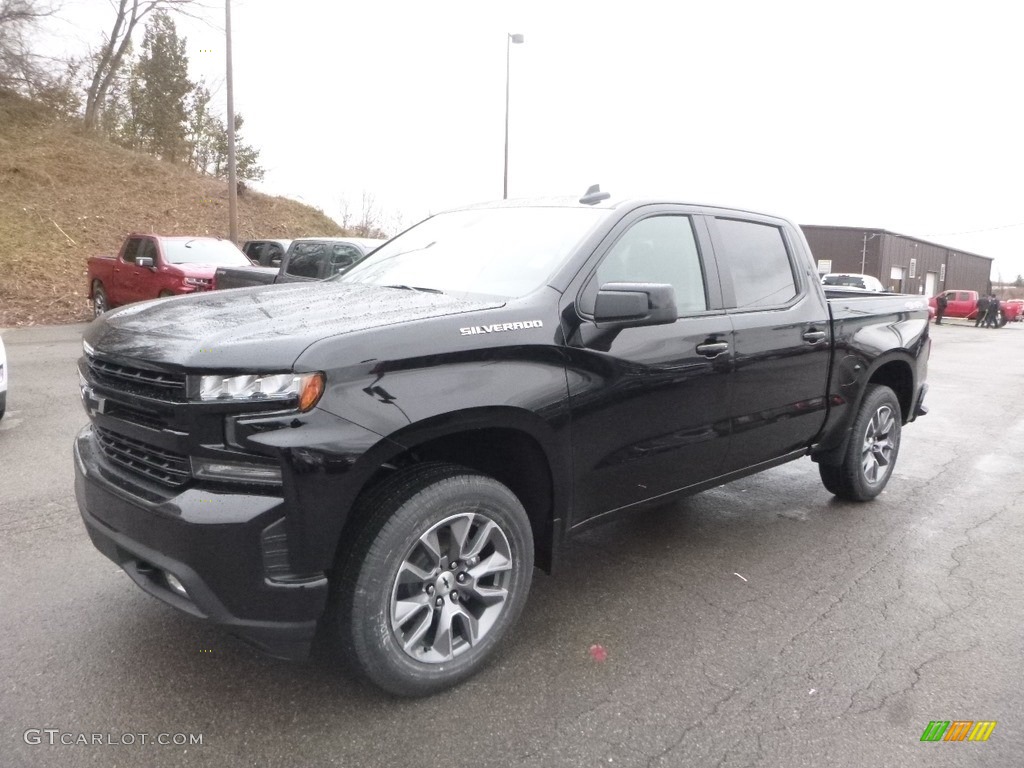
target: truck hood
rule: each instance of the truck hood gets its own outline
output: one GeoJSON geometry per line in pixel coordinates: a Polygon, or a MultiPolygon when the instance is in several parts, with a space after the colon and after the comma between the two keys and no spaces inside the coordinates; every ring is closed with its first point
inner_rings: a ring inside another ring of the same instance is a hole
{"type": "Polygon", "coordinates": [[[288,370],[309,344],[337,335],[504,306],[500,300],[464,300],[438,294],[331,281],[322,283],[286,284],[189,295],[131,305],[99,317],[85,330],[84,339],[99,356],[147,361],[168,366],[229,372],[249,370],[288,370]]]}

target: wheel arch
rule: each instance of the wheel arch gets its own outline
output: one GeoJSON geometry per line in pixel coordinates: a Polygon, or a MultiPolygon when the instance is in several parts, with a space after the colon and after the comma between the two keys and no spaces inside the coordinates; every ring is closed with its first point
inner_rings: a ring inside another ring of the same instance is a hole
{"type": "Polygon", "coordinates": [[[894,358],[883,362],[872,370],[859,394],[856,411],[859,410],[867,389],[867,385],[876,384],[887,386],[894,392],[900,405],[902,424],[906,425],[911,417],[915,392],[915,382],[913,368],[908,360],[901,358],[894,358]]]}
{"type": "MultiPolygon", "coordinates": [[[[409,426],[387,437],[393,449],[384,455],[376,452],[373,460],[376,466],[363,469],[370,474],[356,493],[356,499],[369,492],[388,475],[405,467],[424,462],[443,462],[462,466],[494,478],[509,488],[524,506],[533,531],[535,565],[550,573],[554,568],[568,506],[569,471],[564,458],[569,454],[561,449],[562,439],[547,422],[531,412],[509,407],[491,407],[474,409],[456,414],[439,415],[409,426]]],[[[363,521],[358,515],[348,515],[340,532],[339,549],[363,521]]]]}
{"type": "Polygon", "coordinates": [[[875,384],[886,386],[893,391],[899,403],[901,412],[901,424],[905,426],[912,418],[916,389],[913,358],[907,350],[895,350],[890,354],[879,358],[860,381],[855,397],[850,398],[848,414],[844,417],[841,429],[841,439],[812,449],[811,457],[815,462],[828,465],[838,464],[846,453],[852,434],[853,423],[862,406],[870,385],[875,384]]]}

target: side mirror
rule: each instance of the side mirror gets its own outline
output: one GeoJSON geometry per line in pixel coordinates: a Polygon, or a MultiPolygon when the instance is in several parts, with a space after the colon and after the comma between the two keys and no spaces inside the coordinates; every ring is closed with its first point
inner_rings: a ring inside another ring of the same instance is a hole
{"type": "Polygon", "coordinates": [[[594,321],[599,328],[621,328],[675,323],[678,317],[674,288],[670,284],[647,283],[607,283],[599,289],[595,302],[594,321]]]}
{"type": "Polygon", "coordinates": [[[154,268],[154,259],[151,257],[138,257],[135,262],[136,266],[144,268],[154,268]]]}

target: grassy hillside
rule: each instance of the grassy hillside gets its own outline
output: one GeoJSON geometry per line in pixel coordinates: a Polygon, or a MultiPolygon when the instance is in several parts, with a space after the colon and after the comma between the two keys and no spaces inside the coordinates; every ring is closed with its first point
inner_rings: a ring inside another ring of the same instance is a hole
{"type": "MultiPolygon", "coordinates": [[[[91,315],[87,300],[86,261],[90,255],[116,252],[128,232],[228,236],[226,184],[82,133],[80,127],[56,121],[42,107],[0,90],[0,326],[86,321],[91,315]]],[[[240,238],[344,235],[338,224],[321,212],[293,200],[246,191],[238,199],[240,238]]]]}

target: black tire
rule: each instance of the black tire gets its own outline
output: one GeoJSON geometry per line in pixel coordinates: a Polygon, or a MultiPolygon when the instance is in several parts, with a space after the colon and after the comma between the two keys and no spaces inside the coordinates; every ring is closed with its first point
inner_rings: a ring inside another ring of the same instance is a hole
{"type": "Polygon", "coordinates": [[[878,496],[885,487],[890,477],[899,452],[902,418],[899,400],[888,386],[873,384],[868,386],[853,425],[848,446],[842,463],[837,465],[819,464],[819,472],[825,488],[839,498],[852,501],[868,501],[878,496]]]}
{"type": "Polygon", "coordinates": [[[161,290],[158,294],[158,298],[163,298],[170,297],[174,295],[171,291],[167,290],[161,290]]]}
{"type": "Polygon", "coordinates": [[[6,407],[6,400],[7,392],[0,392],[0,419],[2,419],[5,413],[6,407]]]}
{"type": "Polygon", "coordinates": [[[1009,322],[1005,314],[1001,309],[997,313],[996,323],[998,328],[1002,328],[1009,322]]]}
{"type": "Polygon", "coordinates": [[[431,463],[400,470],[365,495],[352,511],[364,521],[340,555],[336,570],[329,628],[349,666],[385,691],[402,696],[423,696],[451,687],[479,671],[517,619],[527,599],[533,568],[533,540],[530,522],[519,500],[504,484],[472,470],[448,464],[431,463]]]}
{"type": "Polygon", "coordinates": [[[110,309],[109,300],[102,283],[98,280],[93,282],[93,307],[94,317],[98,317],[110,309]]]}

